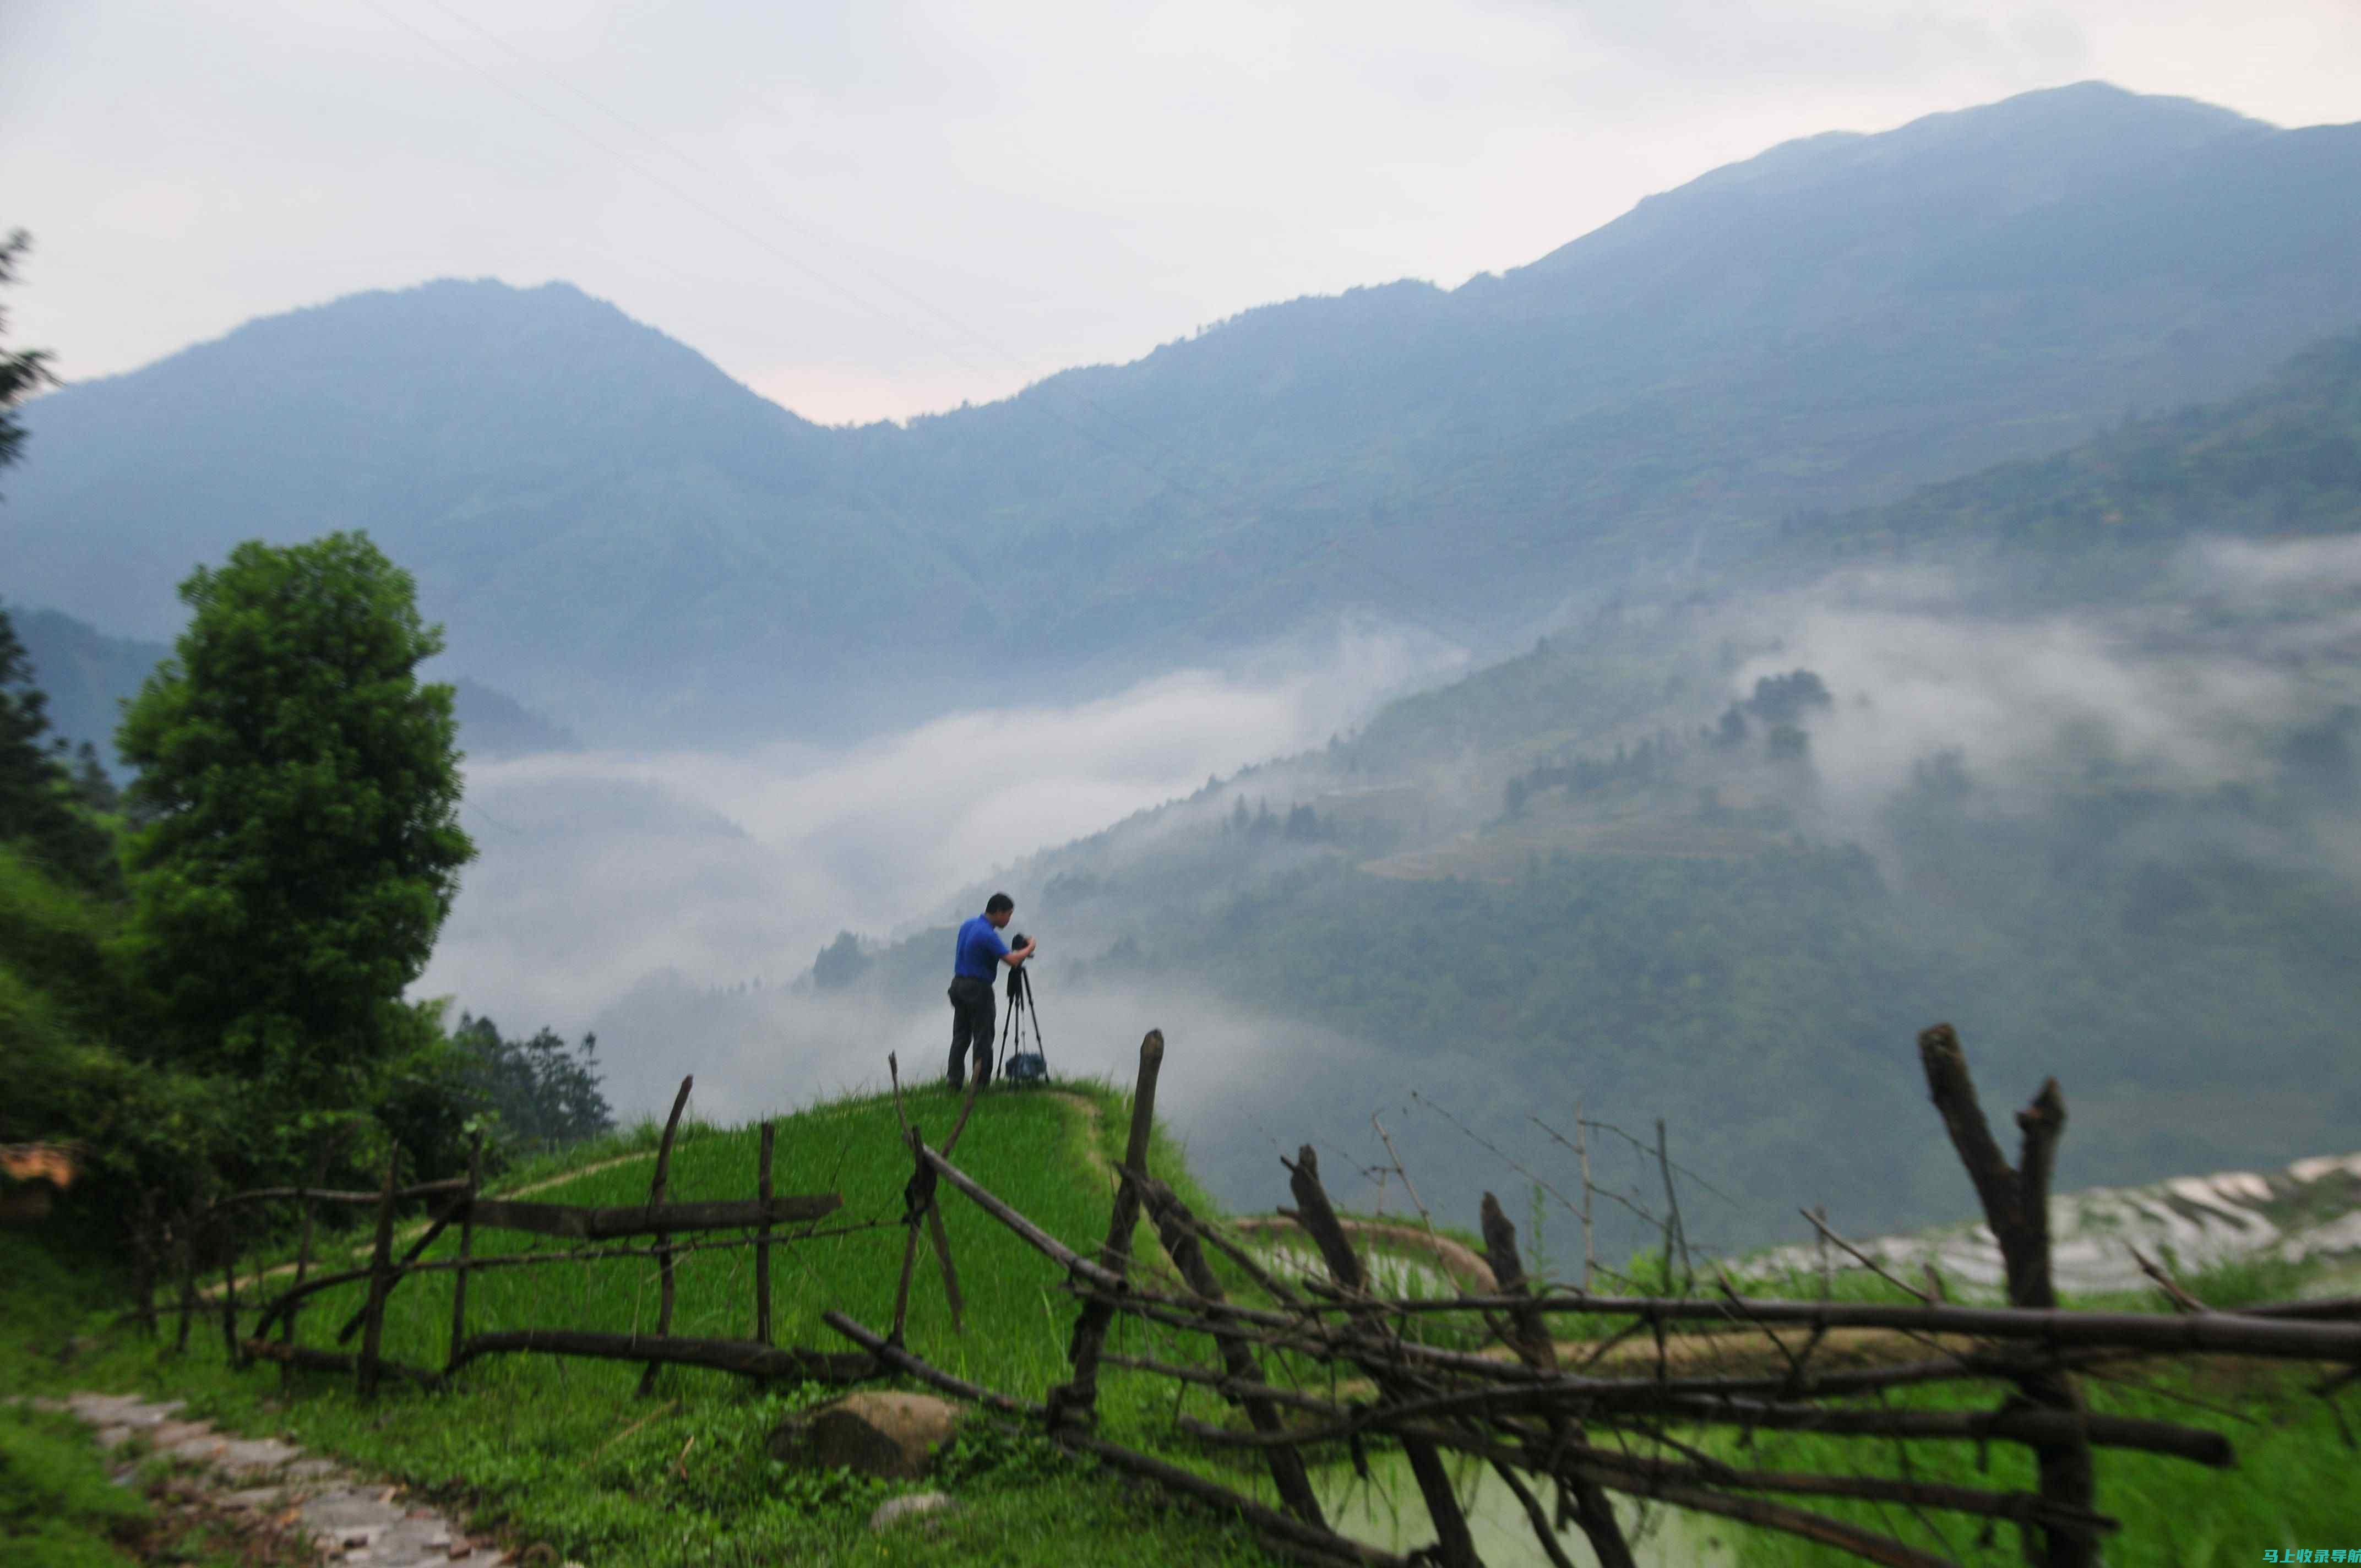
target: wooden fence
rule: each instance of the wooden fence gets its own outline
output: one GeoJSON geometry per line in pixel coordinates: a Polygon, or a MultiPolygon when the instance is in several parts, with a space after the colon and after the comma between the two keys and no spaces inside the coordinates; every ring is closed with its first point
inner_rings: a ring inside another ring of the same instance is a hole
{"type": "MultiPolygon", "coordinates": [[[[2059,1310],[2050,1278],[2047,1189],[2066,1107],[2054,1080],[2016,1116],[2022,1141],[2013,1166],[1990,1130],[1954,1032],[1939,1025],[1919,1037],[1921,1070],[2006,1262],[2007,1306],[1966,1307],[1894,1280],[1916,1303],[1774,1299],[1745,1295],[1725,1277],[1712,1296],[1615,1296],[1535,1288],[1526,1279],[1514,1229],[1489,1193],[1478,1217],[1495,1289],[1432,1299],[1378,1297],[1306,1146],[1288,1166],[1291,1219],[1318,1249],[1326,1277],[1284,1280],[1245,1245],[1197,1216],[1149,1170],[1147,1152],[1164,1041],[1152,1031],[1142,1044],[1126,1152],[1105,1238],[1093,1257],[1075,1252],[951,1163],[952,1135],[939,1150],[908,1126],[914,1211],[951,1187],[1055,1264],[1078,1305],[1067,1379],[1036,1401],[967,1383],[909,1352],[901,1332],[915,1224],[893,1325],[883,1334],[836,1311],[822,1320],[880,1363],[1104,1462],[1234,1513],[1303,1561],[1478,1568],[1477,1546],[1444,1454],[1473,1456],[1511,1493],[1551,1561],[1569,1564],[1559,1530],[1578,1529],[1604,1568],[1634,1563],[1618,1496],[1778,1530],[1897,1568],[1946,1568],[1956,1557],[1819,1510],[1812,1499],[1856,1499],[1904,1511],[1938,1543],[1938,1514],[2018,1531],[2026,1560],[2050,1568],[2090,1568],[2118,1523],[2095,1507],[2096,1453],[2132,1449],[2219,1469],[2235,1463],[2229,1440],[2209,1428],[2092,1411],[2082,1378],[2154,1358],[2219,1353],[2337,1366],[2316,1394],[2361,1379],[2361,1299],[2290,1302],[2228,1312],[2209,1310],[2169,1281],[2178,1316],[2059,1310]],[[1718,1457],[1708,1436],[1788,1431],[1863,1441],[2012,1444],[2031,1451],[2037,1483],[2030,1491],[1911,1479],[1905,1458],[1894,1476],[1771,1471],[1718,1457]],[[1238,1412],[1235,1425],[1176,1418],[1176,1431],[1194,1443],[1260,1455],[1280,1506],[1274,1508],[1197,1473],[1104,1439],[1094,1431],[1098,1374],[1109,1365],[1213,1391],[1238,1412]],[[1408,1561],[1331,1528],[1309,1481],[1311,1458],[1343,1455],[1358,1466],[1374,1441],[1400,1447],[1436,1536],[1408,1561]],[[1198,1362],[1109,1354],[1106,1332],[1119,1315],[1198,1337],[1208,1354],[1198,1362]],[[1848,1368],[1817,1364],[1833,1335],[1861,1329],[1910,1336],[1919,1347],[1909,1360],[1848,1368]],[[1995,1387],[2004,1397],[1990,1409],[1889,1408],[1889,1391],[1941,1384],[1995,1387]],[[1159,1281],[1134,1264],[1129,1241],[1143,1212],[1174,1267],[1159,1281]],[[1561,1343],[1550,1322],[1581,1317],[1589,1334],[1561,1343]],[[1257,1300],[1230,1300],[1209,1254],[1257,1300]]],[[[933,1233],[948,1285],[956,1283],[939,1226],[933,1233]]]]}
{"type": "Polygon", "coordinates": [[[471,1362],[492,1354],[533,1353],[643,1362],[642,1397],[664,1364],[703,1366],[753,1376],[852,1382],[874,1374],[870,1356],[774,1345],[769,1281],[772,1247],[828,1234],[808,1227],[842,1208],[838,1193],[776,1197],[771,1190],[774,1128],[763,1124],[753,1197],[735,1201],[667,1201],[672,1152],[693,1079],[683,1079],[658,1145],[648,1201],[639,1205],[595,1207],[483,1196],[480,1136],[465,1178],[399,1186],[400,1149],[390,1152],[376,1194],[308,1187],[249,1190],[225,1197],[182,1223],[175,1250],[181,1277],[179,1343],[184,1346],[199,1307],[192,1237],[212,1234],[221,1256],[224,1278],[216,1300],[225,1346],[235,1365],[267,1359],[284,1367],[347,1372],[363,1398],[372,1397],[387,1376],[434,1387],[471,1362]],[[658,1273],[658,1312],[653,1334],[552,1326],[468,1333],[468,1279],[485,1270],[650,1259],[658,1273]],[[749,1339],[675,1336],[671,1331],[675,1301],[675,1259],[683,1253],[745,1247],[755,1253],[752,1335],[749,1339]],[[300,1207],[300,1237],[291,1283],[258,1305],[248,1331],[241,1332],[236,1236],[240,1213],[287,1202],[300,1207]],[[447,1354],[439,1370],[405,1365],[382,1354],[386,1302],[406,1278],[446,1271],[454,1276],[447,1354]],[[317,1210],[325,1203],[373,1209],[373,1238],[365,1267],[313,1273],[317,1210]],[[295,1343],[299,1317],[312,1297],[357,1283],[367,1283],[365,1301],[339,1327],[338,1343],[359,1343],[354,1351],[331,1351],[295,1343]],[[478,1231],[520,1233],[583,1244],[565,1250],[481,1255],[475,1251],[478,1231]],[[398,1210],[421,1201],[428,1205],[428,1221],[397,1257],[393,1247],[398,1210]],[[456,1256],[428,1261],[427,1251],[456,1224],[456,1256]],[[678,1240],[727,1230],[746,1233],[728,1239],[678,1240]],[[784,1236],[774,1231],[783,1224],[807,1227],[784,1236]]]}
{"type": "MultiPolygon", "coordinates": [[[[835,1354],[771,1344],[768,1263],[774,1225],[816,1223],[841,1207],[838,1195],[773,1196],[774,1128],[763,1124],[754,1198],[730,1202],[667,1202],[669,1159],[689,1080],[672,1106],[646,1204],[597,1209],[481,1196],[479,1148],[467,1178],[400,1188],[393,1159],[376,1194],[291,1188],[235,1195],[207,1211],[218,1218],[264,1201],[302,1205],[296,1280],[264,1304],[241,1336],[234,1246],[225,1250],[219,1311],[232,1356],[350,1372],[365,1396],[388,1374],[432,1387],[486,1354],[533,1352],[644,1362],[642,1393],[662,1364],[848,1384],[898,1373],[976,1404],[987,1416],[1244,1519],[1283,1552],[1311,1563],[1481,1568],[1449,1454],[1498,1476],[1554,1563],[1570,1563],[1559,1531],[1578,1530],[1603,1568],[1634,1563],[1625,1517],[1632,1506],[1664,1506],[1787,1533],[1896,1568],[1949,1568],[1957,1556],[1821,1510],[1816,1498],[1872,1503],[1906,1513],[1938,1545],[1938,1515],[2018,1531],[2026,1559],[2047,1568],[2092,1568],[2117,1523],[2096,1508],[2096,1454],[2131,1449],[2218,1469],[2235,1463],[2229,1440],[2207,1427],[2093,1411],[2082,1383],[2142,1361],[2215,1353],[2329,1365],[2321,1396],[2361,1379],[2361,1298],[2211,1311],[2159,1270],[2178,1315],[2060,1310],[2050,1277],[2048,1186],[2066,1107],[2054,1080],[2016,1116],[2021,1145],[2012,1165],[1988,1124],[1955,1034],[1940,1025],[1919,1036],[1919,1058],[1933,1101],[2004,1255],[2007,1305],[1976,1308],[1892,1278],[1915,1301],[1849,1302],[1749,1297],[1724,1275],[1712,1294],[1596,1294],[1553,1288],[1528,1281],[1514,1228],[1488,1192],[1477,1218],[1493,1286],[1430,1298],[1378,1295],[1307,1145],[1286,1165],[1291,1206],[1279,1210],[1316,1247],[1325,1277],[1286,1278],[1235,1235],[1196,1215],[1149,1168],[1149,1140],[1165,1041],[1151,1030],[1141,1044],[1130,1124],[1104,1238],[1090,1256],[1071,1248],[952,1162],[983,1082],[977,1080],[939,1147],[903,1115],[897,1065],[888,1057],[910,1173],[898,1222],[907,1230],[891,1321],[883,1332],[831,1310],[821,1320],[857,1349],[835,1354]],[[906,1309],[923,1230],[957,1325],[963,1303],[939,1205],[948,1187],[1038,1251],[1077,1304],[1065,1380],[1032,1398],[977,1386],[930,1364],[904,1343],[906,1309]],[[653,1335],[553,1327],[467,1333],[467,1280],[484,1269],[629,1258],[656,1262],[661,1302],[653,1335]],[[1764,1431],[1870,1442],[2009,1444],[2030,1451],[2037,1482],[2029,1490],[1914,1479],[1900,1448],[1894,1475],[1777,1471],[1719,1456],[1764,1431]],[[1196,1471],[1108,1440],[1096,1430],[1100,1372],[1110,1366],[1212,1392],[1237,1412],[1229,1424],[1174,1417],[1174,1435],[1202,1448],[1251,1453],[1269,1473],[1275,1508],[1196,1471]],[[1360,1470],[1377,1442],[1400,1449],[1436,1538],[1407,1559],[1335,1530],[1310,1481],[1313,1462],[1342,1457],[1360,1470]],[[755,1247],[752,1338],[672,1336],[673,1259],[684,1251],[755,1247]],[[380,1354],[385,1300],[407,1277],[455,1272],[448,1356],[438,1371],[401,1366],[380,1354]],[[314,1207],[323,1201],[375,1206],[368,1267],[312,1275],[314,1207]],[[358,1280],[369,1288],[337,1337],[361,1341],[353,1354],[295,1345],[295,1318],[310,1296],[358,1280]],[[1116,1354],[1108,1332],[1123,1317],[1188,1338],[1201,1357],[1116,1354]],[[2003,1396],[1990,1409],[1894,1408],[1888,1393],[1935,1385],[1992,1387],[2003,1396]],[[1909,1339],[1910,1359],[1835,1366],[1835,1338],[1861,1330],[1909,1339]],[[477,1230],[513,1230],[582,1243],[566,1251],[481,1255],[477,1230]],[[392,1245],[397,1207],[424,1201],[431,1220],[399,1258],[392,1245]],[[1135,1259],[1131,1241],[1144,1217],[1172,1266],[1135,1259]],[[435,1238],[458,1224],[456,1257],[423,1261],[435,1238]],[[1581,1337],[1560,1340],[1552,1322],[1578,1317],[1581,1337]],[[733,1229],[740,1239],[678,1240],[733,1229]]],[[[178,1236],[182,1343],[197,1308],[189,1227],[178,1236]]]]}

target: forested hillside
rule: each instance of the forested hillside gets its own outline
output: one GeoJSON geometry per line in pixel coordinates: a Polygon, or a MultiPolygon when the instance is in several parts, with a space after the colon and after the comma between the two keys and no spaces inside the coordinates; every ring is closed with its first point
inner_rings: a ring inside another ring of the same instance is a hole
{"type": "MultiPolygon", "coordinates": [[[[1207,1120],[1195,1156],[1240,1193],[1269,1161],[1268,1128],[1312,1121],[1350,1148],[1382,1109],[1422,1187],[1452,1202],[1504,1175],[1498,1159],[1443,1119],[1444,1110],[1535,1164],[1565,1157],[1528,1118],[1568,1127],[1575,1104],[1643,1134],[1657,1114],[1719,1192],[1702,1220],[1743,1235],[1775,1235],[1796,1204],[1828,1199],[1861,1225],[1926,1220],[1958,1203],[1958,1179],[1922,1106],[1909,1041],[1939,1017],[1973,1040],[1991,1093],[2018,1097],[2055,1072],[2073,1110],[2063,1179],[2114,1183],[2345,1147],[2361,1099],[2348,1073],[2351,981],[2361,963],[2361,669],[2349,638],[2361,587],[2361,339],[2322,344],[2241,398],[2131,422],[2053,457],[1998,467],[1882,507],[1794,522],[1750,589],[1622,605],[1454,685],[1394,703],[1326,751],[1253,769],[1007,874],[1032,900],[1020,918],[1062,943],[1041,978],[1085,995],[1218,994],[1253,1117],[1207,1120]]],[[[940,964],[937,934],[891,950],[858,981],[909,992],[940,964]]]]}
{"type": "Polygon", "coordinates": [[[2134,419],[2082,445],[1937,485],[1889,507],[1795,518],[1784,527],[1771,559],[1808,573],[1836,565],[1938,564],[1977,567],[2021,602],[2120,597],[2151,588],[2175,563],[2174,549],[2192,537],[2278,540],[2350,535],[2361,512],[2361,335],[2345,334],[2311,347],[2239,398],[2134,419]]]}
{"type": "Polygon", "coordinates": [[[170,630],[176,574],[249,534],[281,540],[361,526],[412,567],[462,669],[597,739],[871,731],[967,701],[976,662],[1062,696],[1361,612],[1497,654],[1548,619],[1623,591],[1666,592],[1730,577],[1784,517],[1881,500],[1996,460],[2056,450],[2126,414],[2230,393],[2304,343],[2359,321],[2361,128],[2279,131],[2212,107],[2090,83],[1923,120],[1885,134],[1816,136],[1707,175],[1521,269],[1446,291],[1411,281],[1254,310],[1125,366],[1071,370],[1005,401],[893,425],[824,431],[761,400],[687,349],[569,288],[445,282],[268,319],[133,374],[56,391],[25,411],[34,439],[7,509],[13,595],[140,638],[170,630]]]}

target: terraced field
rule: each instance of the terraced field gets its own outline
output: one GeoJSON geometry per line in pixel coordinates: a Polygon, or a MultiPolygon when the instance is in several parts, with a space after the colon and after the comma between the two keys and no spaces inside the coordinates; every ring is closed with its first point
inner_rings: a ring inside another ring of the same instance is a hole
{"type": "MultiPolygon", "coordinates": [[[[2307,1157],[2274,1172],[2235,1171],[2177,1178],[2144,1187],[2092,1189],[2052,1196],[2050,1209],[2054,1274],[2061,1291],[2088,1295],[2147,1288],[2134,1249],[2190,1272],[2254,1262],[2312,1265],[2308,1289],[2333,1295],[2361,1282],[2361,1154],[2307,1157]]],[[[1997,1295],[2004,1276],[1997,1244],[1983,1223],[1975,1222],[1852,1243],[1894,1273],[1915,1278],[1923,1265],[1932,1265],[1949,1280],[1997,1295]]],[[[1817,1246],[1801,1244],[1749,1259],[1750,1270],[1806,1273],[1819,1266],[1817,1246]]],[[[1862,1266],[1838,1252],[1832,1261],[1839,1271],[1861,1272],[1862,1266]]]]}

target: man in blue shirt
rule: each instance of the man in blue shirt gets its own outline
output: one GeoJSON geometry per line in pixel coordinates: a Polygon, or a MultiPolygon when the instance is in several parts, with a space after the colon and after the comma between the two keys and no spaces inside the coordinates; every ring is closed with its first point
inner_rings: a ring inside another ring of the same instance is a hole
{"type": "Polygon", "coordinates": [[[948,992],[953,1012],[952,1040],[949,1061],[949,1083],[955,1092],[964,1086],[966,1060],[972,1047],[979,1084],[989,1082],[993,1067],[994,1020],[994,983],[1001,963],[1017,969],[1034,953],[1038,944],[1029,940],[1013,952],[1000,934],[1013,917],[1014,901],[1004,892],[992,894],[983,914],[966,920],[959,928],[955,945],[955,972],[948,992]]]}

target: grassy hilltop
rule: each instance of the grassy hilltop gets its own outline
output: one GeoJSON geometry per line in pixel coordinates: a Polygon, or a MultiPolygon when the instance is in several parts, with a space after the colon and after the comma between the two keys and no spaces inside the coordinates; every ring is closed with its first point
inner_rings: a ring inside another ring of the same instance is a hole
{"type": "MultiPolygon", "coordinates": [[[[763,1439],[784,1416],[836,1396],[822,1387],[754,1388],[726,1374],[667,1368],[651,1401],[634,1398],[640,1365],[520,1354],[475,1362],[439,1397],[391,1387],[374,1406],[359,1406],[343,1378],[303,1373],[288,1398],[271,1368],[229,1369],[215,1318],[200,1322],[185,1357],[109,1332],[102,1348],[62,1353],[74,1320],[108,1300],[82,1277],[42,1266],[22,1236],[0,1234],[0,1383],[21,1390],[137,1387],[186,1398],[201,1414],[255,1431],[281,1431],[421,1489],[464,1496],[522,1542],[541,1541],[598,1568],[682,1563],[1096,1563],[1140,1552],[1164,1562],[1259,1563],[1268,1560],[1248,1536],[1031,1443],[990,1437],[965,1442],[939,1480],[964,1506],[943,1521],[873,1535],[866,1519],[884,1497],[922,1486],[789,1474],[767,1458],[763,1439]]],[[[1034,1398],[1061,1376],[1072,1310],[1051,1265],[955,1194],[943,1212],[967,1304],[964,1334],[954,1333],[932,1257],[923,1255],[912,1289],[906,1338],[915,1351],[974,1381],[1034,1398]]],[[[1104,1238],[1110,1178],[1129,1113],[1127,1097],[1097,1085],[1065,1083],[1053,1094],[995,1094],[981,1102],[958,1151],[962,1165],[1070,1245],[1093,1248],[1104,1238]]],[[[774,1171],[777,1192],[840,1190],[846,1206],[821,1228],[898,1218],[907,1170],[889,1096],[812,1107],[780,1123],[774,1171]]],[[[904,1232],[893,1224],[777,1248],[773,1275],[776,1343],[849,1350],[818,1319],[831,1307],[883,1330],[889,1321],[904,1232]]],[[[653,1264],[634,1262],[481,1272],[469,1284],[470,1332],[529,1326],[652,1330],[657,1307],[653,1264]]],[[[561,1177],[534,1198],[589,1205],[644,1202],[653,1167],[653,1128],[644,1126],[494,1185],[504,1190],[561,1177]]],[[[692,1253],[678,1259],[675,1333],[744,1336],[752,1332],[752,1251],[692,1253]]],[[[677,1201],[751,1197],[755,1179],[757,1132],[687,1124],[674,1151],[669,1194],[677,1201]]],[[[451,1317],[449,1275],[408,1280],[389,1301],[384,1351],[412,1365],[441,1366],[451,1317]]],[[[1169,1414],[1170,1387],[1113,1369],[1102,1376],[1104,1428],[1137,1441],[1169,1414]]],[[[314,1297],[303,1318],[302,1342],[325,1347],[362,1298],[357,1285],[314,1297]]],[[[911,1091],[906,1104],[936,1138],[957,1114],[953,1097],[936,1087],[911,1091]]],[[[489,1232],[478,1234],[477,1255],[558,1244],[489,1232]]],[[[1162,1146],[1160,1170],[1193,1192],[1174,1150],[1162,1146]]],[[[336,1236],[335,1250],[366,1247],[358,1230],[336,1236]]],[[[449,1255],[456,1238],[445,1236],[428,1255],[449,1255]]]]}
{"type": "MultiPolygon", "coordinates": [[[[301,1374],[291,1396],[269,1367],[229,1368],[214,1318],[200,1321],[185,1356],[104,1326],[122,1299],[100,1271],[53,1256],[21,1233],[0,1233],[0,1387],[27,1391],[128,1387],[188,1398],[195,1413],[251,1432],[276,1432],[474,1511],[478,1522],[599,1568],[694,1563],[1258,1563],[1273,1561],[1246,1532],[1028,1440],[984,1432],[963,1439],[932,1481],[904,1485],[792,1472],[770,1461],[763,1439],[783,1418],[836,1396],[819,1386],[756,1388],[723,1374],[668,1368],[651,1400],[634,1398],[640,1365],[523,1355],[479,1360],[438,1396],[393,1386],[374,1406],[357,1404],[345,1377],[301,1374]],[[950,1490],[962,1506],[932,1521],[873,1534],[866,1519],[886,1497],[926,1486],[950,1490]]],[[[2118,1567],[2248,1563],[2259,1545],[2326,1539],[2345,1518],[2349,1462],[2334,1410],[2298,1396],[2307,1373],[2228,1360],[2092,1381],[2094,1409],[2172,1419],[2221,1426],[2239,1447],[2241,1471],[2209,1475],[2169,1460],[2112,1453],[2102,1462],[2100,1507],[2125,1522],[2108,1554],[2118,1567]]],[[[1073,1308],[1050,1265],[954,1193],[943,1212],[967,1301],[965,1332],[954,1333],[933,1262],[922,1255],[912,1291],[907,1339],[917,1353],[976,1382],[1032,1399],[1062,1376],[1073,1308]]],[[[1128,1097],[1088,1082],[984,1099],[959,1148],[961,1164],[1071,1245],[1100,1240],[1128,1097]]],[[[127,1528],[129,1506],[68,1424],[0,1408],[0,1523],[51,1515],[34,1568],[121,1564],[104,1537],[127,1528]]],[[[905,1175],[890,1096],[870,1096],[811,1107],[778,1123],[776,1191],[840,1190],[846,1205],[822,1230],[897,1217],[905,1175]]],[[[881,1329],[889,1320],[903,1233],[892,1223],[780,1247],[773,1277],[777,1343],[842,1349],[818,1317],[832,1306],[881,1329]]],[[[653,1325],[654,1266],[636,1261],[480,1273],[469,1288],[470,1331],[540,1325],[620,1330],[653,1325]]],[[[602,1205],[644,1201],[656,1139],[645,1124],[496,1182],[542,1200],[602,1205]]],[[[1260,1474],[1170,1438],[1173,1385],[1110,1367],[1102,1374],[1102,1431],[1255,1491],[1260,1474]]],[[[752,1330],[751,1252],[693,1252],[678,1260],[676,1333],[743,1336],[752,1330]]],[[[1777,1564],[1839,1561],[1828,1553],[1717,1523],[1662,1516],[1643,1541],[1642,1563],[1777,1564]]],[[[757,1133],[687,1123],[675,1147],[670,1195],[683,1201],[744,1197],[754,1182],[757,1133]]],[[[1375,1486],[1355,1486],[1343,1463],[1314,1469],[1332,1517],[1413,1546],[1424,1538],[1417,1503],[1382,1444],[1374,1446],[1375,1486]]],[[[388,1306],[386,1352],[416,1365],[440,1365],[451,1313],[448,1276],[403,1283],[388,1306]]],[[[1886,1458],[1808,1433],[1763,1433],[1731,1461],[1771,1468],[1838,1470],[1886,1458]]],[[[2295,1266],[2245,1263],[2191,1277],[2204,1299],[2224,1309],[2319,1284],[2295,1266]]],[[[1917,1444],[1914,1473],[1975,1486],[2023,1481],[2023,1453],[1917,1444]]],[[[361,1294],[350,1286],[313,1299],[302,1341],[325,1347],[361,1294]]],[[[1203,1352],[1120,1320],[1109,1349],[1190,1359],[1203,1352]]],[[[911,1116],[939,1137],[956,1112],[951,1095],[928,1087],[907,1095],[911,1116]]],[[[1494,1568],[1532,1561],[1520,1525],[1485,1537],[1494,1568]]],[[[1159,1138],[1152,1163],[1201,1205],[1180,1153],[1159,1138]]],[[[2006,1561],[2008,1541],[1979,1550],[1957,1530],[1946,1548],[1974,1563],[2006,1561]]],[[[1482,1475],[1459,1475],[1481,1537],[1490,1520],[1482,1475]]],[[[1905,1402],[1989,1404],[1990,1393],[1905,1391],[1905,1402]]],[[[359,1230],[336,1233],[323,1253],[329,1267],[367,1242],[359,1230]]],[[[1870,1526],[1896,1528],[1874,1505],[1829,1504],[1870,1526]]],[[[2153,1297],[2088,1297],[2084,1305],[2155,1309],[2153,1297]]],[[[482,1234],[477,1255],[517,1250],[517,1238],[482,1234]]],[[[1191,1393],[1188,1412],[1217,1419],[1212,1396],[1191,1393]]],[[[1877,1297],[1886,1287],[1855,1277],[1839,1293],[1877,1297]]],[[[1807,1294],[1810,1282],[1788,1279],[1760,1289],[1807,1294]]]]}

